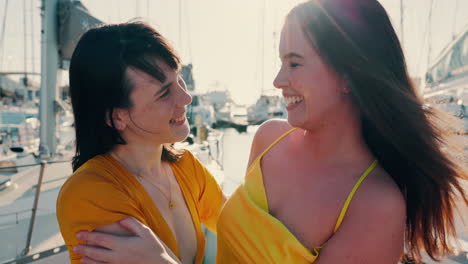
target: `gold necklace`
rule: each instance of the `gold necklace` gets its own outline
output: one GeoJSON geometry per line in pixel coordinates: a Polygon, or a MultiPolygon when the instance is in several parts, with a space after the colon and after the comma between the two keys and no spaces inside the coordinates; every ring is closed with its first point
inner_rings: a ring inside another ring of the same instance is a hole
{"type": "MultiPolygon", "coordinates": [[[[161,188],[154,183],[145,178],[138,174],[136,174],[137,178],[141,181],[144,180],[148,183],[157,188],[162,195],[169,201],[168,207],[171,209],[172,209],[175,207],[174,203],[172,199],[171,182],[169,178],[168,178],[169,186],[169,199],[168,197],[161,188]]],[[[168,176],[169,177],[169,174],[167,174],[168,176]]],[[[164,170],[166,170],[165,168],[164,170]]]]}
{"type": "MultiPolygon", "coordinates": [[[[169,178],[168,178],[169,186],[169,199],[167,196],[162,190],[161,188],[154,183],[148,180],[143,177],[138,173],[135,173],[136,178],[142,183],[142,181],[143,179],[153,186],[157,188],[162,195],[169,201],[169,203],[168,207],[172,210],[175,206],[173,201],[172,200],[171,182],[169,178]]],[[[131,173],[127,167],[123,164],[127,164],[115,153],[111,152],[110,155],[114,157],[114,159],[115,159],[125,167],[129,173],[131,173]]],[[[169,174],[167,174],[168,176],[169,177],[169,174]]]]}

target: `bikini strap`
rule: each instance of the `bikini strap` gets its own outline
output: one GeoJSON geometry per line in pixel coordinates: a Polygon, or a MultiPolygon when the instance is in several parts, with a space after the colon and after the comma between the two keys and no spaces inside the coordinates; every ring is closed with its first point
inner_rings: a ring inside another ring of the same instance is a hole
{"type": "Polygon", "coordinates": [[[258,159],[260,158],[267,152],[282,139],[292,132],[296,130],[297,129],[296,127],[289,130],[283,134],[279,137],[264,150],[257,158],[258,159]]]}
{"type": "Polygon", "coordinates": [[[339,217],[335,226],[334,233],[337,231],[341,224],[347,211],[350,204],[357,190],[363,181],[377,165],[379,161],[375,160],[373,162],[361,176],[348,196],[342,209],[339,217]]]}

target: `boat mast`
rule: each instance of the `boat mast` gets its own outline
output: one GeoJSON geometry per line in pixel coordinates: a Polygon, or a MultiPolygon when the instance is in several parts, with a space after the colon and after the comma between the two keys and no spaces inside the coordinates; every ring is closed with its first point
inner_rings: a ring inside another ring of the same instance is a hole
{"type": "Polygon", "coordinates": [[[180,50],[182,50],[182,1],[180,0],[178,2],[178,34],[178,38],[180,50]]]}
{"type": "Polygon", "coordinates": [[[58,0],[42,0],[41,3],[41,56],[41,82],[40,95],[39,118],[41,123],[40,128],[40,139],[39,154],[41,158],[50,158],[55,154],[56,148],[56,114],[57,80],[57,74],[59,66],[59,60],[57,34],[57,10],[58,0]]]}
{"type": "MultiPolygon", "coordinates": [[[[425,67],[425,70],[422,75],[420,81],[420,89],[423,94],[425,93],[426,88],[427,88],[432,85],[428,83],[426,79],[426,73],[429,69],[430,65],[430,59],[432,50],[431,37],[431,29],[432,31],[431,24],[432,20],[433,0],[431,0],[429,8],[429,12],[427,20],[426,28],[423,39],[423,43],[427,38],[428,49],[427,54],[427,59],[425,67]]],[[[420,60],[423,58],[423,54],[421,54],[421,58],[420,60]]],[[[419,67],[419,61],[418,63],[418,69],[419,67]]]]}
{"type": "Polygon", "coordinates": [[[35,44],[34,29],[35,31],[34,22],[34,16],[32,15],[34,10],[33,3],[33,1],[30,1],[31,19],[30,19],[31,37],[31,59],[32,63],[31,64],[33,73],[36,72],[35,61],[35,44]]]}
{"type": "Polygon", "coordinates": [[[3,18],[2,29],[0,33],[0,70],[4,70],[3,66],[4,58],[4,52],[5,32],[7,19],[8,11],[8,4],[9,0],[6,0],[5,2],[3,18]]]}
{"type": "Polygon", "coordinates": [[[261,77],[260,75],[261,83],[261,94],[264,94],[265,90],[264,83],[264,64],[265,56],[264,52],[265,48],[265,20],[266,4],[266,0],[262,0],[261,19],[261,39],[260,37],[261,44],[260,48],[261,52],[261,60],[260,65],[261,77]]]}
{"type": "Polygon", "coordinates": [[[23,100],[25,101],[28,99],[26,99],[28,95],[27,92],[28,82],[28,78],[27,71],[28,73],[27,64],[27,15],[26,4],[26,0],[23,0],[23,20],[24,40],[23,46],[24,50],[24,55],[23,53],[24,59],[24,76],[23,83],[25,88],[25,92],[23,100]]]}
{"type": "Polygon", "coordinates": [[[432,43],[431,45],[432,39],[432,16],[433,10],[434,0],[431,0],[430,5],[429,15],[428,22],[428,52],[426,69],[428,69],[430,65],[431,56],[432,50],[432,43]]]}

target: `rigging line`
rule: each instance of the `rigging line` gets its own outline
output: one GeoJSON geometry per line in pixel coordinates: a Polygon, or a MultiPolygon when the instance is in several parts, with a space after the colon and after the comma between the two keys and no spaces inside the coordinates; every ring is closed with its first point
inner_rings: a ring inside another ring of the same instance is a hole
{"type": "Polygon", "coordinates": [[[35,33],[34,26],[34,22],[33,1],[35,0],[30,0],[30,8],[31,16],[30,20],[31,24],[30,23],[31,31],[31,47],[32,65],[32,72],[36,72],[35,67],[35,42],[34,31],[35,33]]]}
{"type": "Polygon", "coordinates": [[[455,0],[455,4],[454,17],[453,21],[452,34],[453,34],[452,39],[455,39],[456,37],[456,30],[457,18],[457,14],[459,2],[459,0],[455,0]]]}
{"type": "Polygon", "coordinates": [[[188,61],[192,63],[193,65],[192,48],[191,43],[191,39],[190,18],[190,11],[188,6],[189,4],[188,2],[185,6],[185,25],[187,37],[188,53],[188,61]]]}
{"type": "Polygon", "coordinates": [[[178,8],[179,8],[178,12],[179,16],[178,26],[179,26],[178,34],[178,38],[181,51],[182,49],[182,32],[181,34],[182,28],[182,0],[180,0],[178,1],[179,5],[178,8]]]}
{"type": "MultiPolygon", "coordinates": [[[[24,46],[23,44],[24,51],[24,55],[23,53],[24,59],[24,77],[26,82],[27,80],[27,15],[26,4],[26,0],[23,0],[23,17],[24,41],[24,46]]],[[[25,81],[25,86],[27,86],[27,84],[25,81]]]]}
{"type": "Polygon", "coordinates": [[[4,54],[4,38],[5,34],[7,17],[8,12],[8,6],[9,0],[6,0],[5,2],[3,18],[2,28],[0,36],[0,69],[3,70],[4,54]]]}
{"type": "MultiPolygon", "coordinates": [[[[260,64],[261,66],[260,57],[262,56],[260,56],[262,48],[261,45],[261,41],[260,39],[262,35],[261,32],[261,16],[258,17],[257,32],[256,51],[256,63],[254,81],[254,87],[262,89],[261,88],[259,79],[260,71],[260,64]]],[[[262,94],[263,91],[262,90],[260,94],[262,94]]]]}
{"type": "MultiPolygon", "coordinates": [[[[277,47],[277,43],[278,33],[277,31],[278,27],[277,23],[278,19],[278,8],[279,4],[277,0],[276,2],[273,16],[273,22],[272,24],[274,28],[273,29],[273,34],[272,32],[273,38],[273,53],[271,54],[278,54],[277,47]]],[[[275,71],[277,70],[277,63],[278,61],[277,56],[274,56],[273,66],[275,71]]]]}
{"type": "MultiPolygon", "coordinates": [[[[423,51],[426,44],[427,42],[428,44],[430,40],[428,38],[428,33],[430,25],[430,22],[432,15],[433,0],[431,0],[430,9],[427,19],[427,21],[424,33],[423,35],[421,51],[419,55],[419,57],[416,70],[420,71],[421,64],[423,55],[423,51]]],[[[425,69],[425,71],[427,70],[429,69],[425,69]]],[[[429,65],[425,66],[428,67],[428,66],[429,65]]]]}
{"type": "Polygon", "coordinates": [[[266,0],[263,0],[262,2],[261,17],[261,46],[260,50],[261,50],[260,54],[261,60],[261,77],[261,89],[263,95],[263,93],[265,88],[264,85],[264,64],[265,56],[264,52],[265,48],[265,20],[266,4],[266,0]]]}
{"type": "Polygon", "coordinates": [[[430,64],[431,55],[432,51],[432,47],[431,43],[432,39],[431,25],[433,8],[434,0],[431,0],[429,13],[428,28],[428,52],[426,68],[428,68],[430,64]]]}

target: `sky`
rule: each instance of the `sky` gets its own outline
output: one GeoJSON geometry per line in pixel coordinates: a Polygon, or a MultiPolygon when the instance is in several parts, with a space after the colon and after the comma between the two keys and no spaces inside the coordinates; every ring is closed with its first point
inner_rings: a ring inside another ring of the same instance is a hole
{"type": "MultiPolygon", "coordinates": [[[[135,0],[81,0],[92,14],[107,23],[127,22],[136,18],[151,24],[170,40],[181,56],[184,63],[192,63],[197,90],[201,92],[213,90],[228,90],[236,102],[242,104],[253,104],[261,93],[273,94],[280,92],[272,86],[272,82],[280,64],[278,57],[279,36],[285,15],[295,5],[304,0],[135,0]]],[[[428,65],[432,64],[443,48],[468,25],[468,0],[408,0],[403,0],[403,39],[402,37],[400,0],[378,0],[388,12],[394,26],[400,37],[412,76],[421,76],[428,65]],[[431,20],[429,17],[431,1],[433,2],[431,20]]],[[[40,72],[40,21],[39,12],[41,0],[0,0],[0,71],[24,71],[26,58],[26,71],[40,72]],[[6,13],[6,25],[2,39],[2,31],[6,13]],[[26,20],[26,42],[24,31],[26,20]],[[8,1],[8,7],[5,14],[5,6],[8,1]]],[[[67,83],[67,74],[62,74],[61,83],[67,83]]]]}

